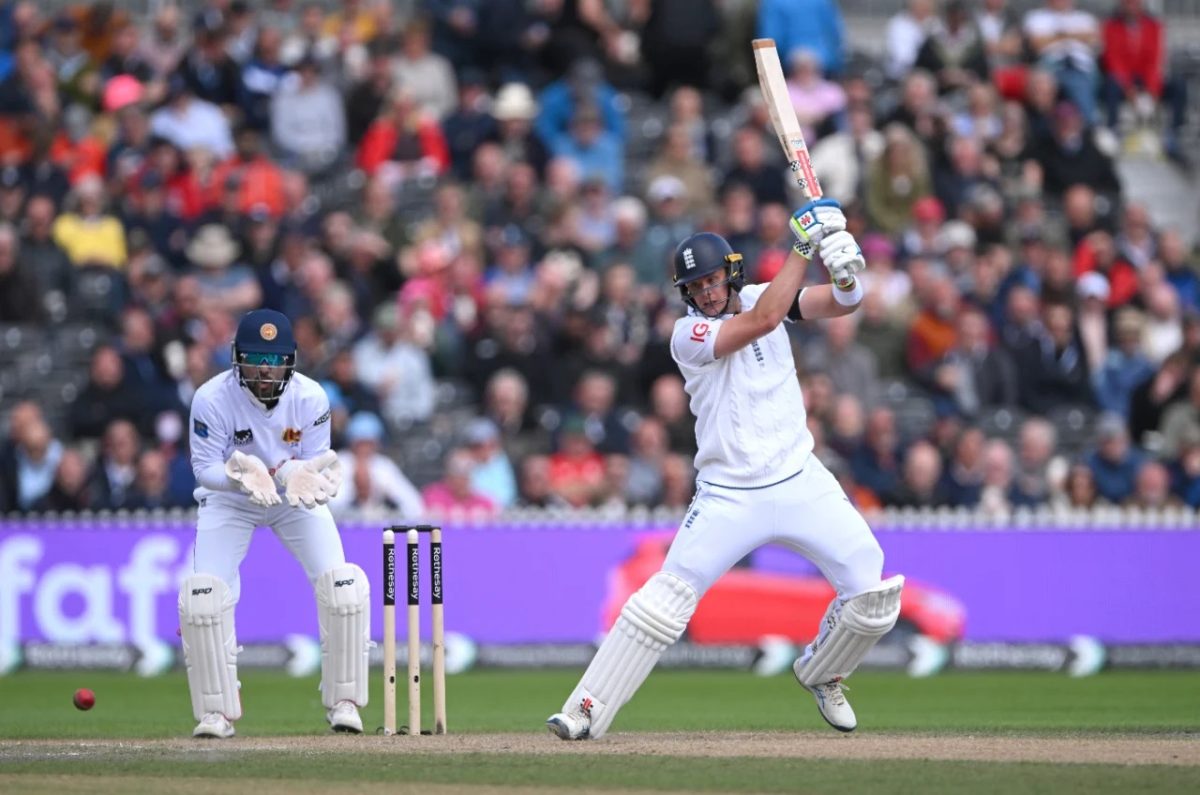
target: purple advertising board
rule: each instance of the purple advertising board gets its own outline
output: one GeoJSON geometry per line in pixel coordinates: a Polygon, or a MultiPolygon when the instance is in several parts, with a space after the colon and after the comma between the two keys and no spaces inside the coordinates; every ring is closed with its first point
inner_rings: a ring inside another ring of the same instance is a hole
{"type": "MultiPolygon", "coordinates": [[[[960,601],[966,609],[966,641],[1058,642],[1082,633],[1109,644],[1200,642],[1200,600],[1191,584],[1200,554],[1200,530],[990,530],[880,530],[878,536],[887,556],[886,573],[904,573],[910,580],[942,590],[960,601]]],[[[135,523],[99,520],[88,523],[10,523],[0,525],[0,642],[176,644],[176,589],[181,575],[189,570],[188,551],[194,529],[187,522],[135,523]]],[[[445,528],[444,572],[447,628],[486,644],[589,643],[602,630],[602,609],[616,571],[646,535],[668,533],[670,528],[621,525],[502,525],[445,528]]],[[[238,640],[245,643],[280,643],[290,635],[316,635],[316,612],[312,593],[300,567],[266,528],[257,533],[241,570],[242,596],[237,615],[238,640]]],[[[376,608],[381,565],[380,526],[345,526],[342,533],[348,559],[361,565],[371,578],[376,608]]],[[[765,548],[754,556],[755,569],[797,576],[813,574],[808,562],[782,549],[765,548]]],[[[380,610],[373,609],[374,637],[381,637],[380,610]]],[[[423,566],[428,566],[427,541],[422,541],[423,566]]]]}

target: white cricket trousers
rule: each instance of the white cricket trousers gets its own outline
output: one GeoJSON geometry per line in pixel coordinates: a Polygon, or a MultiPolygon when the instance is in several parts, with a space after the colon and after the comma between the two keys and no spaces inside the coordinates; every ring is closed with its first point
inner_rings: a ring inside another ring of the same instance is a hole
{"type": "Polygon", "coordinates": [[[816,565],[844,601],[880,583],[884,554],[866,522],[849,501],[839,483],[816,456],[810,455],[801,471],[785,481],[763,488],[741,489],[698,482],[696,494],[668,552],[662,569],[687,581],[700,596],[737,562],[761,545],[776,543],[794,550],[816,565]]]}
{"type": "Polygon", "coordinates": [[[193,549],[193,572],[210,574],[220,577],[228,586],[236,603],[240,596],[240,565],[247,553],[255,528],[267,525],[303,567],[311,585],[325,571],[345,563],[344,551],[336,524],[327,506],[317,506],[311,510],[301,507],[292,507],[286,503],[266,508],[254,505],[243,495],[217,493],[206,496],[199,508],[196,537],[193,549]]]}

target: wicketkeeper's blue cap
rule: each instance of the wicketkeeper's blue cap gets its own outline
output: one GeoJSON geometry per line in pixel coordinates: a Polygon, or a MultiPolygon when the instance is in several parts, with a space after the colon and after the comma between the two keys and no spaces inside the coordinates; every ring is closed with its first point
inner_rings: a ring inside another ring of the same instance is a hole
{"type": "Polygon", "coordinates": [[[252,310],[244,315],[239,323],[234,342],[236,350],[240,353],[280,353],[288,355],[295,355],[296,345],[291,324],[288,318],[280,312],[268,309],[252,310]]]}

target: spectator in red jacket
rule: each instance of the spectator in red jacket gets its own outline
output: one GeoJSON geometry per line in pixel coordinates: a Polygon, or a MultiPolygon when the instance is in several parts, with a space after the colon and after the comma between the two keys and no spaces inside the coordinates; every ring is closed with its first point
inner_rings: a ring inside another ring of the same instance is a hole
{"type": "Polygon", "coordinates": [[[1117,10],[1103,23],[1101,64],[1104,75],[1103,96],[1106,108],[1108,126],[1116,129],[1121,102],[1130,102],[1140,114],[1153,108],[1154,104],[1164,103],[1171,113],[1166,139],[1166,151],[1174,160],[1183,158],[1178,143],[1178,132],[1185,120],[1186,96],[1184,82],[1165,75],[1165,33],[1161,22],[1144,9],[1144,0],[1119,0],[1117,10]]]}
{"type": "Polygon", "coordinates": [[[450,164],[449,149],[437,121],[423,113],[409,92],[402,88],[395,91],[387,107],[367,130],[357,154],[357,164],[370,176],[386,164],[401,178],[421,176],[436,176],[445,172],[450,164]]]}

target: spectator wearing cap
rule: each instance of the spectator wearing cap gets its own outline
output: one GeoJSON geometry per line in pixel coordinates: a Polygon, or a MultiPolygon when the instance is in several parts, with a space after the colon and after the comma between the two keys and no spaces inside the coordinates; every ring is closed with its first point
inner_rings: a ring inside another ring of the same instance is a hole
{"type": "Polygon", "coordinates": [[[606,82],[601,64],[588,56],[573,61],[566,75],[548,84],[538,96],[539,112],[534,126],[540,136],[553,150],[565,139],[572,137],[572,128],[581,108],[588,105],[599,128],[613,137],[618,146],[623,149],[627,136],[625,113],[620,110],[615,89],[606,82]]]}
{"type": "Polygon", "coordinates": [[[872,164],[868,174],[865,201],[867,214],[877,228],[889,235],[903,231],[912,219],[914,206],[919,199],[930,194],[932,189],[930,172],[924,153],[912,132],[903,126],[892,124],[884,130],[884,149],[872,164]]]}
{"type": "MultiPolygon", "coordinates": [[[[695,231],[695,220],[687,212],[686,186],[674,175],[662,175],[650,182],[646,189],[647,206],[650,211],[650,220],[645,232],[645,240],[652,252],[655,262],[666,263],[678,242],[695,231]]],[[[670,275],[665,265],[660,269],[659,284],[670,275]]]]}
{"type": "Polygon", "coordinates": [[[438,122],[423,113],[406,87],[400,85],[392,93],[384,109],[368,129],[356,154],[356,163],[371,177],[382,168],[390,177],[400,180],[424,176],[429,177],[440,175],[450,168],[450,156],[446,141],[438,122]]]}
{"type": "Polygon", "coordinates": [[[406,26],[400,37],[400,50],[392,64],[394,83],[409,88],[417,105],[427,114],[441,121],[454,109],[458,90],[453,68],[447,58],[430,50],[430,33],[427,23],[417,18],[406,26]]]}
{"type": "Polygon", "coordinates": [[[421,493],[429,516],[451,521],[476,520],[492,517],[499,509],[490,499],[474,490],[471,483],[471,477],[474,466],[470,453],[462,449],[454,449],[446,456],[443,479],[429,485],[421,493]]]}
{"type": "Polygon", "coordinates": [[[530,164],[539,176],[544,174],[550,157],[547,142],[533,124],[539,112],[538,104],[528,86],[524,83],[510,82],[501,86],[492,107],[492,115],[496,121],[496,129],[488,139],[498,144],[510,162],[524,162],[530,164]]]}
{"type": "Polygon", "coordinates": [[[270,109],[271,138],[283,161],[309,175],[320,174],[334,165],[341,156],[346,140],[346,129],[343,103],[335,87],[321,76],[315,56],[307,52],[295,66],[295,74],[282,81],[272,98],[270,109]]]}
{"type": "Polygon", "coordinates": [[[355,369],[360,379],[378,395],[383,409],[384,416],[391,424],[404,427],[427,420],[433,412],[435,403],[435,385],[428,353],[412,340],[412,319],[404,317],[396,303],[384,303],[376,310],[371,331],[353,347],[355,369]]]}
{"type": "Polygon", "coordinates": [[[567,159],[574,164],[583,178],[597,176],[604,179],[610,191],[615,195],[622,193],[624,188],[624,147],[622,139],[604,127],[600,110],[596,105],[580,103],[574,110],[568,133],[550,140],[550,149],[554,156],[567,159]]]}
{"type": "Polygon", "coordinates": [[[46,317],[45,306],[37,277],[24,262],[20,248],[20,240],[13,225],[0,221],[0,323],[43,323],[46,317]]]}
{"type": "Polygon", "coordinates": [[[74,208],[59,215],[54,224],[53,230],[54,240],[65,252],[72,263],[79,267],[92,265],[120,269],[125,266],[127,256],[124,227],[116,217],[105,212],[105,192],[102,180],[97,175],[90,175],[77,182],[68,201],[74,208]]]}
{"type": "Polygon", "coordinates": [[[484,274],[485,289],[490,297],[505,305],[521,305],[528,302],[534,285],[534,273],[532,256],[532,240],[517,224],[509,224],[502,229],[496,243],[493,261],[484,274]]]}
{"type": "MultiPolygon", "coordinates": [[[[1080,340],[1093,378],[1098,379],[1107,355],[1109,335],[1109,319],[1106,305],[1109,291],[1107,280],[1099,273],[1089,273],[1078,279],[1068,273],[1069,290],[1067,299],[1076,301],[1080,340]]],[[[1052,262],[1060,263],[1067,258],[1062,252],[1053,258],[1052,262]]],[[[1055,272],[1065,268],[1061,265],[1055,265],[1055,272]]],[[[1043,296],[1048,296],[1049,292],[1043,288],[1043,296]]]]}
{"type": "Polygon", "coordinates": [[[186,256],[195,269],[194,274],[199,282],[203,300],[211,306],[220,308],[235,315],[243,313],[261,305],[262,297],[261,287],[254,273],[247,267],[238,263],[240,245],[225,226],[207,223],[198,230],[187,247],[186,256]]]}
{"type": "Polygon", "coordinates": [[[472,490],[488,499],[501,510],[507,509],[515,504],[517,499],[517,486],[512,464],[502,445],[498,427],[490,419],[480,417],[469,422],[463,432],[463,447],[470,455],[473,461],[470,479],[472,490]]]}
{"type": "Polygon", "coordinates": [[[1095,449],[1086,454],[1084,461],[1094,474],[1097,491],[1103,498],[1115,504],[1123,503],[1133,492],[1138,475],[1146,457],[1131,444],[1125,420],[1118,414],[1104,414],[1097,420],[1094,431],[1097,442],[1095,449]]]}
{"type": "Polygon", "coordinates": [[[194,95],[186,80],[175,74],[168,83],[166,94],[166,103],[151,115],[150,122],[151,132],[156,136],[168,141],[181,150],[186,151],[198,147],[205,148],[219,160],[227,158],[234,150],[229,122],[218,106],[194,95]]]}
{"type": "Polygon", "coordinates": [[[425,505],[420,493],[392,459],[380,452],[385,436],[385,428],[379,417],[372,412],[358,411],[351,416],[345,432],[346,447],[338,452],[343,474],[343,486],[330,502],[330,509],[339,515],[353,511],[370,511],[385,512],[390,516],[410,520],[425,517],[425,505]]]}

